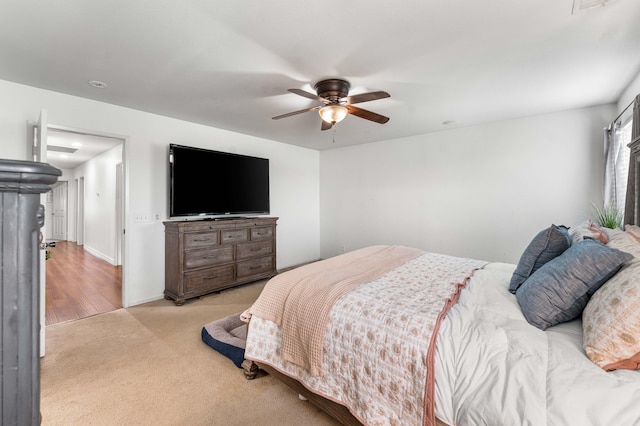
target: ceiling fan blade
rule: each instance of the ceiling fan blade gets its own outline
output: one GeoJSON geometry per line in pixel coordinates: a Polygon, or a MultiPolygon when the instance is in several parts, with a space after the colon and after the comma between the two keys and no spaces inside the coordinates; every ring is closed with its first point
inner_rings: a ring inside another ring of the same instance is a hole
{"type": "Polygon", "coordinates": [[[379,123],[383,124],[389,121],[389,118],[373,112],[366,110],[350,105],[346,105],[346,107],[349,111],[349,113],[358,117],[379,123]]]}
{"type": "Polygon", "coordinates": [[[329,122],[327,122],[323,120],[321,120],[321,129],[322,131],[331,129],[333,126],[333,124],[329,122]]]}
{"type": "Polygon", "coordinates": [[[313,107],[288,113],[284,114],[274,117],[272,117],[273,120],[277,120],[279,119],[288,117],[315,110],[319,110],[323,106],[315,106],[317,107],[313,107]]]}
{"type": "Polygon", "coordinates": [[[348,104],[354,104],[359,103],[381,99],[390,97],[390,94],[384,91],[374,91],[376,92],[371,92],[350,96],[346,98],[348,104]]]}
{"type": "Polygon", "coordinates": [[[330,100],[326,99],[300,89],[294,89],[288,89],[289,92],[314,100],[327,104],[331,102],[330,100]]]}

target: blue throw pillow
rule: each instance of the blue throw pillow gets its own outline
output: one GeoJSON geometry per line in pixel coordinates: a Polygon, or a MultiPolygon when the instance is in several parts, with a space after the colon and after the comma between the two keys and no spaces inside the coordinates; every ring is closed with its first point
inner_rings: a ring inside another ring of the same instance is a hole
{"type": "Polygon", "coordinates": [[[521,285],[516,293],[517,300],[527,321],[531,324],[543,330],[560,323],[572,320],[580,316],[591,296],[627,262],[634,258],[631,254],[608,247],[596,240],[586,239],[568,248],[564,253],[542,266],[521,285]]]}
{"type": "Polygon", "coordinates": [[[571,238],[568,227],[552,225],[548,228],[538,233],[533,239],[523,253],[518,263],[510,282],[509,291],[514,294],[523,282],[543,265],[561,254],[571,246],[571,238]]]}

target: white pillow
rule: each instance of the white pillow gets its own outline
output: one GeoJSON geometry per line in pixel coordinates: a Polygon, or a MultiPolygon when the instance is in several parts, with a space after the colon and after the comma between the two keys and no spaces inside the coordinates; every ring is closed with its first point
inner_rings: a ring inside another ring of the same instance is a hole
{"type": "Polygon", "coordinates": [[[588,356],[595,364],[608,371],[618,369],[628,369],[635,370],[640,369],[640,242],[626,232],[611,234],[612,240],[606,245],[632,254],[636,257],[626,265],[594,294],[585,308],[582,315],[583,325],[583,346],[588,356]]]}
{"type": "Polygon", "coordinates": [[[576,244],[581,241],[585,238],[591,238],[599,240],[601,243],[605,244],[609,241],[605,229],[599,226],[590,219],[588,219],[583,222],[575,226],[569,228],[569,234],[572,239],[572,244],[576,244]]]}
{"type": "Polygon", "coordinates": [[[625,231],[633,237],[640,242],[640,228],[636,225],[626,225],[625,227],[625,231]]]}

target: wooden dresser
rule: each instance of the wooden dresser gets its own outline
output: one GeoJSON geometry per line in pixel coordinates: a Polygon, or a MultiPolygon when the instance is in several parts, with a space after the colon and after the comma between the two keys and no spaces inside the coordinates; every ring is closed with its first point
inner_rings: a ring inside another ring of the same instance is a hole
{"type": "Polygon", "coordinates": [[[188,299],[253,281],[273,277],[276,273],[276,222],[278,218],[256,218],[215,220],[165,221],[165,299],[174,300],[176,305],[181,305],[188,299]]]}

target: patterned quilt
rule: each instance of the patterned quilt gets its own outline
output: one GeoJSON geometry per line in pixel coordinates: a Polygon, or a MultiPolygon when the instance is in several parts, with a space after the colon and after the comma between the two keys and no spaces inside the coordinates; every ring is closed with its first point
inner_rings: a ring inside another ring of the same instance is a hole
{"type": "MultiPolygon", "coordinates": [[[[254,313],[251,319],[245,357],[260,363],[267,364],[298,380],[315,393],[346,406],[363,423],[369,425],[426,425],[435,424],[433,397],[433,354],[438,327],[448,308],[454,303],[459,292],[476,269],[483,267],[486,262],[431,253],[426,253],[407,261],[375,279],[358,285],[338,298],[330,309],[322,344],[322,375],[313,374],[308,368],[285,360],[282,355],[283,327],[254,313]]],[[[315,318],[306,318],[313,323],[315,318]]]]}
{"type": "Polygon", "coordinates": [[[281,274],[267,283],[259,299],[245,312],[245,316],[256,315],[263,319],[270,320],[283,328],[282,347],[282,355],[285,360],[303,367],[314,375],[320,375],[322,371],[323,342],[330,312],[337,299],[359,285],[373,280],[414,258],[425,253],[420,249],[398,246],[371,246],[323,261],[318,262],[281,274]]]}

